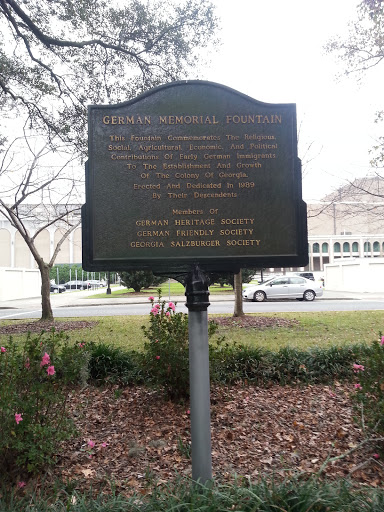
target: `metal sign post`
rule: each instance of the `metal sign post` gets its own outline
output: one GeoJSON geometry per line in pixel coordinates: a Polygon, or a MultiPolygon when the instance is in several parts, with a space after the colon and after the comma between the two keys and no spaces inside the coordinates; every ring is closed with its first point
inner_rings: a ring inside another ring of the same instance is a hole
{"type": "Polygon", "coordinates": [[[210,389],[209,366],[208,325],[208,316],[207,309],[209,305],[208,299],[209,295],[207,278],[197,265],[188,275],[186,281],[186,294],[187,300],[186,305],[189,311],[189,352],[190,386],[191,435],[192,449],[192,479],[204,484],[212,478],[211,436],[210,423],[210,389]]]}

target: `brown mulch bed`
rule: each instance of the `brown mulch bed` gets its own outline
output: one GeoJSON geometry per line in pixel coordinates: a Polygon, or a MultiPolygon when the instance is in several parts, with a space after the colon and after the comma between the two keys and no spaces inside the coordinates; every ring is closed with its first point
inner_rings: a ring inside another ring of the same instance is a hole
{"type": "MultiPolygon", "coordinates": [[[[63,331],[87,328],[91,328],[98,323],[94,321],[72,320],[74,321],[56,321],[48,322],[44,321],[18,322],[11,322],[7,325],[0,326],[0,334],[20,334],[29,332],[34,333],[39,333],[43,330],[48,331],[53,327],[58,331],[63,331]]],[[[228,317],[215,317],[214,321],[222,327],[233,327],[262,329],[266,328],[283,327],[292,327],[299,324],[298,320],[275,317],[255,316],[245,315],[241,317],[226,316],[228,317]]]]}
{"type": "Polygon", "coordinates": [[[229,316],[225,317],[215,317],[214,320],[216,323],[223,327],[231,327],[250,328],[259,329],[279,327],[291,327],[299,325],[298,321],[294,319],[288,319],[276,317],[255,316],[245,315],[244,316],[238,317],[229,316]]]}
{"type": "Polygon", "coordinates": [[[91,328],[98,323],[94,321],[86,321],[74,320],[72,321],[66,321],[60,322],[50,321],[39,321],[19,323],[10,323],[7,325],[0,326],[0,334],[8,334],[10,335],[28,333],[26,332],[37,333],[41,333],[41,331],[50,331],[54,327],[56,331],[63,331],[88,328],[91,328]]]}
{"type": "MultiPolygon", "coordinates": [[[[289,387],[274,386],[268,389],[240,385],[232,388],[213,388],[211,395],[212,461],[214,477],[221,482],[233,482],[236,474],[254,480],[274,473],[282,478],[299,473],[312,474],[318,471],[327,458],[341,456],[363,442],[363,434],[354,421],[349,394],[351,389],[339,384],[332,388],[325,386],[289,387]]],[[[112,478],[120,492],[129,494],[134,490],[142,492],[155,481],[161,483],[180,475],[191,476],[191,461],[187,456],[190,440],[190,419],[188,407],[164,400],[158,392],[141,387],[120,390],[116,388],[102,389],[89,387],[72,395],[70,402],[80,437],[64,444],[61,457],[54,470],[54,475],[65,479],[77,479],[81,488],[97,487],[112,478]],[[95,447],[87,452],[89,439],[95,443],[95,447]]],[[[324,473],[330,477],[351,477],[358,483],[379,486],[384,480],[384,469],[380,459],[375,459],[368,444],[361,448],[327,465],[324,473]]]]}
{"type": "MultiPolygon", "coordinates": [[[[63,331],[87,328],[91,328],[98,323],[94,321],[88,321],[72,320],[74,321],[52,322],[37,321],[18,323],[20,322],[12,322],[7,325],[0,326],[0,334],[20,334],[29,332],[34,333],[39,333],[43,330],[48,331],[53,327],[58,331],[63,331]]],[[[241,317],[225,316],[227,317],[215,317],[214,321],[222,327],[227,328],[234,327],[259,329],[279,327],[293,327],[300,323],[294,319],[288,319],[277,317],[253,316],[245,315],[241,317]]]]}

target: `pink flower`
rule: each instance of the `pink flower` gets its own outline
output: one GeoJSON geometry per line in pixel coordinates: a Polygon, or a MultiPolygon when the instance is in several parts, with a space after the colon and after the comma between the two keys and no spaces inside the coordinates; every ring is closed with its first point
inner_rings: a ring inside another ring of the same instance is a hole
{"type": "Polygon", "coordinates": [[[5,347],[1,347],[1,353],[5,353],[6,352],[6,348],[5,347]]]}
{"type": "Polygon", "coordinates": [[[174,311],[175,311],[175,304],[173,302],[169,302],[168,307],[174,311]]]}
{"type": "Polygon", "coordinates": [[[108,443],[104,442],[100,445],[104,448],[108,446],[108,443]]]}
{"type": "Polygon", "coordinates": [[[54,366],[49,366],[47,369],[47,373],[50,377],[51,376],[55,374],[55,371],[54,366]]]}
{"type": "Polygon", "coordinates": [[[50,356],[45,352],[44,356],[42,358],[40,365],[40,367],[42,367],[46,365],[49,365],[50,363],[50,356]]]}
{"type": "Polygon", "coordinates": [[[374,453],[372,456],[376,459],[377,459],[381,456],[377,453],[374,453]]]}
{"type": "Polygon", "coordinates": [[[22,415],[18,413],[15,413],[15,420],[18,425],[21,422],[19,421],[23,421],[22,415]]]}
{"type": "Polygon", "coordinates": [[[157,315],[158,313],[158,309],[155,307],[153,307],[150,312],[154,315],[157,315]]]}
{"type": "Polygon", "coordinates": [[[190,414],[190,410],[188,409],[186,412],[187,416],[188,415],[190,414]]]}
{"type": "Polygon", "coordinates": [[[157,304],[153,307],[156,308],[158,310],[160,310],[161,307],[160,304],[157,304]]]}
{"type": "Polygon", "coordinates": [[[156,338],[155,343],[158,343],[160,341],[157,339],[156,338]]]}
{"type": "Polygon", "coordinates": [[[91,449],[95,447],[95,442],[91,440],[89,440],[87,444],[88,444],[88,445],[91,449]]]}
{"type": "Polygon", "coordinates": [[[17,483],[17,487],[21,489],[22,488],[26,486],[26,483],[24,481],[20,481],[17,483]]]}
{"type": "Polygon", "coordinates": [[[160,358],[159,354],[158,356],[157,354],[156,359],[159,360],[160,358]]]}
{"type": "Polygon", "coordinates": [[[360,371],[364,371],[365,369],[363,365],[360,365],[355,363],[354,365],[353,363],[353,370],[356,374],[357,373],[360,371]]]}
{"type": "Polygon", "coordinates": [[[355,389],[362,389],[362,387],[360,383],[356,383],[358,384],[354,384],[355,389]]]}
{"type": "Polygon", "coordinates": [[[170,312],[168,310],[166,313],[167,318],[168,317],[170,316],[170,312]]]}
{"type": "Polygon", "coordinates": [[[153,301],[154,299],[153,295],[152,297],[151,295],[148,299],[149,301],[153,301]]]}
{"type": "Polygon", "coordinates": [[[384,336],[382,336],[381,340],[380,345],[384,345],[384,336]]]}
{"type": "Polygon", "coordinates": [[[30,369],[30,362],[29,358],[27,358],[25,363],[24,366],[26,369],[30,369]]]}
{"type": "Polygon", "coordinates": [[[77,345],[81,348],[83,348],[85,346],[85,342],[82,342],[77,345]]]}

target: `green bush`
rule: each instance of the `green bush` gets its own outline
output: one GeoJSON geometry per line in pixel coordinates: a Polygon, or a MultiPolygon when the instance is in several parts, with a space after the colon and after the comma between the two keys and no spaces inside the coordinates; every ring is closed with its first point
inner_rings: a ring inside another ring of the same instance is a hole
{"type": "MultiPolygon", "coordinates": [[[[218,325],[210,321],[208,334],[211,341],[209,348],[211,382],[226,384],[241,382],[255,383],[262,386],[274,383],[282,385],[289,384],[308,383],[315,384],[350,379],[353,362],[370,354],[372,350],[364,345],[355,345],[348,347],[317,348],[304,351],[286,346],[277,352],[268,351],[262,348],[225,343],[223,337],[211,342],[218,325]]],[[[90,344],[91,357],[90,362],[90,375],[93,381],[100,384],[107,383],[126,385],[136,385],[146,383],[163,387],[170,399],[188,399],[189,392],[188,316],[181,313],[176,313],[164,302],[160,304],[155,311],[150,312],[150,327],[142,327],[149,341],[145,343],[144,354],[133,351],[126,352],[122,349],[105,344],[90,344]]],[[[155,306],[153,301],[152,310],[155,306]]]]}
{"type": "Polygon", "coordinates": [[[310,349],[306,353],[304,364],[306,368],[306,374],[309,376],[312,383],[319,383],[328,382],[331,380],[345,380],[350,378],[350,368],[354,361],[363,354],[366,350],[363,345],[353,345],[349,346],[337,347],[335,346],[324,349],[319,347],[310,349]]]}
{"type": "Polygon", "coordinates": [[[5,346],[0,349],[0,470],[11,477],[16,471],[23,470],[33,473],[55,462],[54,454],[58,442],[70,437],[73,431],[73,426],[67,415],[66,406],[70,386],[87,379],[88,353],[84,343],[70,344],[66,335],[62,332],[56,332],[53,328],[51,332],[33,336],[29,333],[25,340],[16,344],[11,336],[5,346]]]}
{"type": "Polygon", "coordinates": [[[139,293],[142,288],[147,288],[151,286],[157,286],[161,284],[164,280],[164,276],[160,277],[159,276],[155,276],[151,270],[129,270],[131,271],[122,272],[120,273],[121,281],[128,289],[133,288],[135,292],[139,293]]]}
{"type": "Polygon", "coordinates": [[[350,374],[354,373],[355,379],[355,400],[359,409],[363,409],[364,423],[380,435],[384,435],[384,336],[380,332],[378,340],[374,340],[371,345],[370,350],[363,353],[360,359],[360,365],[358,359],[350,368],[350,374]]]}
{"type": "Polygon", "coordinates": [[[274,352],[259,348],[240,345],[220,345],[210,348],[210,364],[211,380],[222,383],[233,383],[237,381],[246,381],[264,385],[272,383],[280,384],[311,383],[323,383],[350,378],[350,369],[354,360],[366,351],[365,347],[358,345],[347,347],[316,348],[304,351],[295,348],[285,347],[278,351],[274,352]]]}
{"type": "Polygon", "coordinates": [[[279,383],[283,385],[289,383],[303,381],[307,379],[307,369],[305,365],[306,353],[297,349],[289,347],[283,347],[277,352],[267,352],[260,373],[260,378],[264,381],[270,381],[279,383]]]}
{"type": "Polygon", "coordinates": [[[350,374],[350,366],[353,362],[357,354],[361,352],[361,346],[352,346],[350,347],[343,347],[317,348],[304,351],[295,348],[285,347],[276,352],[266,352],[265,357],[261,366],[259,378],[265,382],[269,380],[283,385],[293,383],[325,383],[335,380],[341,380],[349,378],[350,374]]]}
{"type": "Polygon", "coordinates": [[[210,377],[213,382],[232,384],[238,381],[252,381],[259,380],[260,376],[260,366],[266,355],[266,351],[258,347],[253,347],[238,345],[230,345],[220,340],[216,345],[210,345],[210,377]]]}
{"type": "Polygon", "coordinates": [[[105,343],[90,343],[89,346],[90,353],[89,372],[91,380],[97,384],[103,384],[107,383],[123,385],[128,385],[141,384],[144,380],[144,376],[143,359],[142,355],[135,351],[125,351],[119,348],[114,347],[105,343]]]}

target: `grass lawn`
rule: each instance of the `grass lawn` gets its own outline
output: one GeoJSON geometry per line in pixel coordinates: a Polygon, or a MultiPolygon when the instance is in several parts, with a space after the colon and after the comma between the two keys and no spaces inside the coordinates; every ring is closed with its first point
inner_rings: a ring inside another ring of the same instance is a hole
{"type": "MultiPolygon", "coordinates": [[[[382,311],[362,311],[358,312],[285,313],[274,313],[262,315],[289,319],[294,321],[290,327],[279,327],[260,329],[249,329],[237,327],[224,328],[220,326],[219,335],[224,334],[228,342],[262,347],[274,351],[286,346],[296,347],[302,349],[318,346],[325,347],[359,343],[369,343],[373,340],[378,338],[379,331],[384,331],[382,311]]],[[[68,331],[69,336],[77,341],[86,341],[105,342],[124,348],[142,350],[145,339],[141,327],[148,323],[149,315],[144,316],[124,316],[85,318],[80,319],[98,322],[92,329],[87,329],[68,331]]],[[[4,344],[9,335],[0,334],[0,343],[4,344]]],[[[0,326],[14,322],[23,322],[21,321],[1,321],[0,326]]],[[[57,323],[69,319],[56,319],[57,323]]],[[[209,319],[216,318],[210,314],[209,319]]]]}
{"type": "MultiPolygon", "coordinates": [[[[154,296],[156,299],[158,295],[158,290],[160,287],[161,291],[162,297],[167,298],[169,295],[174,296],[184,296],[185,292],[185,287],[181,283],[171,280],[170,284],[168,281],[157,287],[151,287],[147,289],[142,289],[138,294],[131,288],[127,289],[111,290],[111,294],[107,295],[106,293],[92,295],[86,298],[94,299],[92,298],[120,298],[128,296],[143,295],[154,296]]],[[[210,294],[233,294],[234,292],[232,287],[228,285],[222,286],[215,284],[209,287],[210,294]]]]}
{"type": "Polygon", "coordinates": [[[302,349],[313,347],[320,347],[341,346],[358,343],[370,343],[373,339],[378,339],[379,331],[384,330],[383,315],[380,311],[359,311],[355,312],[324,312],[302,313],[273,313],[264,315],[288,319],[298,322],[289,327],[278,327],[271,329],[245,329],[233,328],[222,331],[225,335],[228,342],[262,347],[274,351],[286,346],[302,349]]]}

